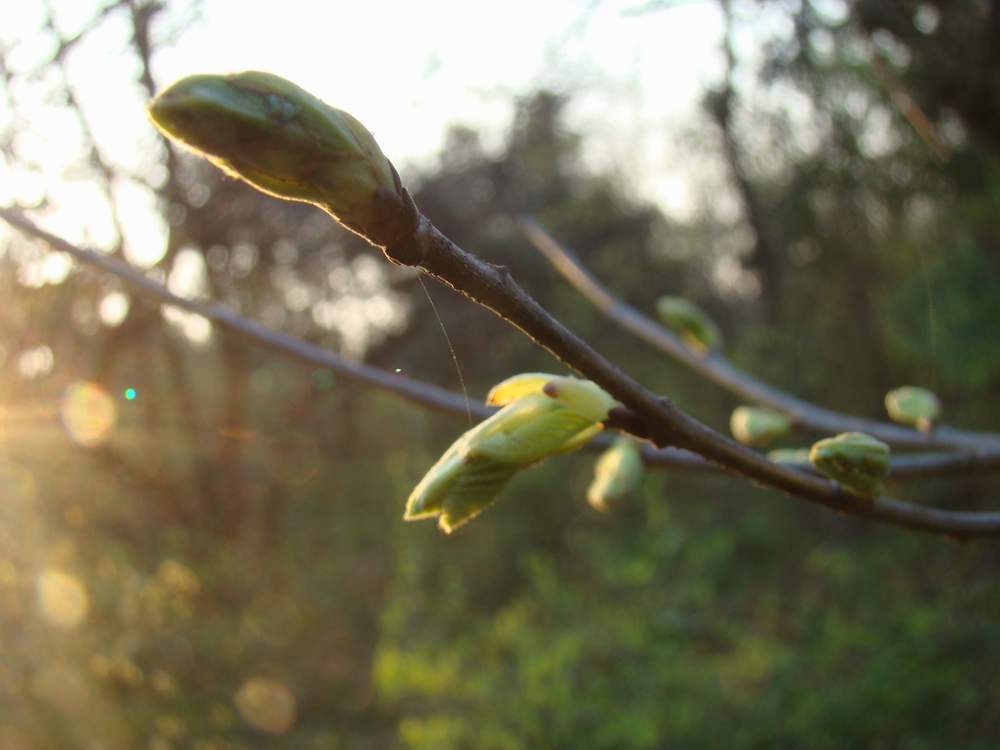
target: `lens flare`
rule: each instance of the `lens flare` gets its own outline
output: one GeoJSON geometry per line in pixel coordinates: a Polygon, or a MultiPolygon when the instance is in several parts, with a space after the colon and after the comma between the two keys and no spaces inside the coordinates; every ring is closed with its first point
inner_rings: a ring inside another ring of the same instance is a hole
{"type": "Polygon", "coordinates": [[[66,629],[72,629],[82,622],[89,610],[89,599],[83,584],[73,575],[55,569],[47,569],[38,576],[36,587],[39,609],[44,619],[56,626],[66,629]]]}
{"type": "Polygon", "coordinates": [[[61,407],[62,422],[70,438],[75,442],[86,447],[94,447],[104,442],[110,437],[116,418],[116,408],[113,400],[98,384],[85,382],[72,383],[66,390],[61,407]]]}

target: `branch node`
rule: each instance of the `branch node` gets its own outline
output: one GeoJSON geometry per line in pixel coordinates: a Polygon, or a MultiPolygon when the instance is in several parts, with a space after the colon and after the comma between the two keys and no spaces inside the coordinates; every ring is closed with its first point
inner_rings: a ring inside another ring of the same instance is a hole
{"type": "Polygon", "coordinates": [[[400,191],[403,201],[400,206],[399,196],[380,189],[376,195],[376,200],[391,204],[391,209],[401,213],[397,219],[397,227],[391,241],[383,247],[384,254],[394,264],[413,267],[422,265],[426,255],[426,243],[421,241],[421,234],[423,218],[408,190],[400,186],[400,191]]]}

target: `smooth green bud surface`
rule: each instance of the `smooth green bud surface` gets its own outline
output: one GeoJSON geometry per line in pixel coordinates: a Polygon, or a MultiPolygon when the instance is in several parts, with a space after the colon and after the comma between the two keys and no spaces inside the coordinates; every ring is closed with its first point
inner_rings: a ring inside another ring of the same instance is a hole
{"type": "Polygon", "coordinates": [[[551,456],[579,448],[602,429],[600,422],[617,402],[604,391],[590,381],[531,372],[507,379],[493,389],[487,399],[492,403],[506,403],[504,407],[456,440],[421,480],[408,498],[404,519],[411,520],[437,516],[439,527],[447,533],[468,521],[493,502],[499,492],[518,471],[551,456]]]}
{"type": "Polygon", "coordinates": [[[756,446],[765,444],[787,433],[790,427],[790,419],[785,415],[774,410],[761,407],[740,406],[732,412],[730,420],[730,428],[734,437],[743,444],[756,446]]]}
{"type": "Polygon", "coordinates": [[[601,512],[610,512],[641,483],[644,469],[640,451],[635,440],[627,437],[621,437],[606,451],[598,459],[595,464],[595,475],[587,491],[587,500],[590,505],[601,512]]]}
{"type": "Polygon", "coordinates": [[[200,153],[222,169],[265,192],[282,198],[313,203],[325,209],[346,227],[381,246],[394,242],[410,214],[398,176],[369,131],[350,114],[332,107],[285,79],[264,72],[244,72],[228,75],[196,75],[182,79],[161,92],[147,107],[151,120],[165,134],[200,153]]]}
{"type": "Polygon", "coordinates": [[[593,421],[567,409],[558,402],[540,393],[534,393],[519,399],[503,409],[490,419],[503,415],[494,428],[477,434],[468,444],[467,454],[477,457],[485,457],[496,461],[527,466],[560,451],[566,442],[592,426],[593,421]]]}
{"type": "Polygon", "coordinates": [[[722,344],[722,336],[719,328],[704,311],[685,299],[674,296],[662,296],[656,303],[657,314],[665,325],[684,339],[688,345],[700,351],[708,351],[720,348],[722,344]]]}
{"type": "Polygon", "coordinates": [[[588,419],[593,423],[601,422],[606,419],[611,409],[620,405],[612,396],[594,382],[570,376],[562,376],[551,379],[543,387],[543,393],[561,403],[568,409],[588,419]]]}
{"type": "Polygon", "coordinates": [[[887,393],[885,399],[886,408],[890,418],[897,422],[915,427],[922,432],[929,432],[934,422],[940,416],[941,410],[940,402],[934,393],[926,389],[912,386],[905,386],[893,390],[887,393]]]}
{"type": "Polygon", "coordinates": [[[870,436],[860,433],[853,432],[841,434],[815,443],[810,450],[810,460],[815,468],[828,477],[837,481],[846,489],[856,495],[871,498],[877,496],[881,491],[882,480],[887,476],[889,469],[890,450],[888,445],[870,436]]]}
{"type": "Polygon", "coordinates": [[[545,373],[522,373],[508,378],[495,385],[487,394],[486,403],[490,405],[502,406],[531,393],[540,393],[547,382],[558,377],[557,375],[545,373]]]}

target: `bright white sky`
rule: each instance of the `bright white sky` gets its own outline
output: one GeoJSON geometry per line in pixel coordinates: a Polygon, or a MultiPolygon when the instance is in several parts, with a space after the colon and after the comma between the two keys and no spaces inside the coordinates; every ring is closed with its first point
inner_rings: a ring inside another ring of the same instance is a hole
{"type": "MultiPolygon", "coordinates": [[[[719,74],[720,17],[715,2],[686,0],[670,11],[630,14],[643,0],[598,3],[567,0],[509,0],[505,3],[434,0],[419,2],[316,0],[261,2],[206,0],[203,18],[183,32],[177,44],[155,58],[156,73],[163,84],[189,73],[263,69],[288,77],[335,106],[351,111],[374,132],[385,152],[400,166],[425,163],[439,148],[449,123],[463,122],[499,137],[509,121],[511,97],[542,85],[578,92],[571,110],[572,126],[592,133],[589,156],[598,163],[612,162],[627,172],[635,170],[640,191],[681,209],[686,198],[681,177],[674,174],[667,133],[690,121],[699,92],[719,74]]],[[[70,56],[71,70],[98,135],[115,163],[134,164],[148,145],[148,126],[134,94],[134,71],[123,63],[124,19],[113,19],[70,56]]],[[[51,47],[39,41],[40,3],[12,3],[5,9],[0,41],[13,45],[11,60],[26,67],[51,53],[51,47]]],[[[72,34],[91,17],[96,3],[89,0],[53,0],[55,15],[66,35],[72,34]]],[[[73,144],[58,142],[59,123],[52,123],[52,133],[37,132],[38,148],[52,164],[73,144]]]]}
{"type": "MultiPolygon", "coordinates": [[[[682,216],[694,209],[699,180],[711,182],[713,164],[692,157],[680,134],[698,123],[698,97],[721,76],[721,14],[714,0],[677,0],[675,8],[636,14],[646,0],[508,0],[502,3],[480,1],[306,0],[251,2],[244,0],[204,0],[203,16],[183,28],[173,46],[162,48],[154,59],[154,72],[161,86],[191,73],[262,69],[287,77],[331,104],[355,114],[371,131],[406,178],[408,166],[429,164],[438,152],[448,126],[459,122],[479,129],[489,146],[505,133],[512,111],[512,98],[543,86],[572,94],[567,126],[587,135],[584,156],[593,167],[616,169],[640,196],[657,201],[668,213],[682,216]]],[[[42,173],[14,172],[0,182],[0,203],[30,203],[47,193],[54,208],[43,220],[48,228],[74,241],[107,246],[114,234],[99,190],[84,174],[67,180],[66,165],[79,160],[80,146],[72,116],[59,103],[40,100],[38,81],[21,80],[10,91],[21,103],[30,102],[28,121],[14,123],[20,153],[37,161],[42,173]]],[[[130,28],[123,10],[115,11],[68,56],[69,76],[106,160],[125,173],[145,173],[158,145],[144,112],[145,97],[129,47],[130,28]]],[[[51,56],[55,41],[42,31],[43,4],[19,1],[5,7],[0,40],[13,73],[32,70],[51,56]]],[[[141,265],[155,261],[164,244],[152,194],[136,182],[125,180],[116,185],[130,258],[141,265]]],[[[70,36],[86,26],[106,0],[49,0],[62,35],[70,36]]],[[[743,8],[755,22],[736,38],[741,60],[753,60],[761,39],[785,19],[753,6],[743,8]]],[[[181,19],[190,0],[169,0],[167,19],[181,19]]],[[[8,123],[0,99],[0,129],[8,123]]]]}
{"type": "Polygon", "coordinates": [[[389,157],[404,164],[436,152],[447,124],[458,121],[498,131],[508,123],[510,98],[540,85],[583,88],[578,114],[589,121],[600,113],[605,137],[622,139],[637,129],[685,116],[705,81],[717,74],[720,19],[715,3],[709,0],[654,14],[629,15],[639,2],[590,3],[571,0],[509,0],[505,3],[435,0],[418,2],[289,0],[252,3],[229,0],[208,0],[204,24],[186,35],[176,49],[157,60],[165,80],[200,71],[264,69],[287,77],[334,105],[350,111],[371,128],[389,157]]]}
{"type": "MultiPolygon", "coordinates": [[[[154,73],[161,87],[187,74],[258,69],[280,74],[363,121],[406,179],[407,167],[431,164],[449,126],[460,122],[481,131],[487,145],[498,142],[509,126],[513,98],[543,87],[572,94],[567,126],[586,135],[584,156],[593,167],[615,169],[638,195],[658,202],[669,214],[682,215],[694,209],[699,187],[712,182],[712,161],[693,157],[680,134],[698,123],[699,97],[721,74],[722,19],[715,0],[677,0],[675,8],[636,14],[647,0],[508,0],[504,2],[437,0],[406,2],[390,0],[204,0],[204,14],[183,26],[172,46],[155,45],[154,73]]],[[[15,169],[0,156],[0,203],[33,203],[47,195],[50,208],[34,218],[70,241],[109,248],[115,235],[104,195],[88,173],[66,169],[81,159],[79,126],[62,101],[46,101],[46,81],[24,76],[51,58],[56,42],[43,29],[43,2],[7,2],[0,37],[15,82],[5,94],[18,101],[17,120],[0,104],[0,128],[14,127],[19,155],[35,163],[32,169],[15,169]]],[[[144,113],[145,93],[137,83],[139,71],[129,43],[131,28],[123,9],[118,9],[67,56],[68,76],[105,160],[120,173],[156,178],[149,170],[160,145],[144,113]]],[[[124,231],[126,256],[139,265],[154,264],[164,253],[166,232],[152,192],[139,181],[120,177],[113,187],[124,231]]],[[[740,59],[753,61],[762,36],[781,31],[782,16],[739,4],[754,20],[736,37],[740,59]]],[[[62,36],[74,36],[108,0],[48,0],[62,36]]],[[[57,282],[69,271],[69,260],[50,253],[34,268],[31,283],[57,282]]],[[[191,0],[168,0],[168,11],[154,28],[154,42],[183,17],[191,0]]]]}

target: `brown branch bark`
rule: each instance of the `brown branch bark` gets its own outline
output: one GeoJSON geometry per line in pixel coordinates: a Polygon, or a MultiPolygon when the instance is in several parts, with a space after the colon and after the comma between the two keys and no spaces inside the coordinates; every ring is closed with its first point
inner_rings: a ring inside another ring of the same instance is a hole
{"type": "Polygon", "coordinates": [[[489,264],[461,249],[438,231],[426,217],[420,216],[414,234],[401,248],[385,248],[388,257],[398,263],[418,265],[469,298],[499,315],[570,367],[600,385],[633,412],[640,414],[648,427],[648,436],[658,447],[671,446],[688,449],[760,483],[779,489],[797,498],[826,506],[836,511],[908,528],[966,538],[1000,534],[1000,512],[958,512],[933,509],[882,496],[869,501],[847,493],[837,484],[774,463],[684,414],[670,400],[652,393],[604,357],[549,314],[518,285],[506,268],[489,264]]]}
{"type": "Polygon", "coordinates": [[[920,449],[961,449],[974,455],[991,453],[1000,449],[1000,435],[962,430],[942,425],[927,434],[899,425],[848,415],[818,406],[780,390],[740,370],[719,353],[704,355],[691,349],[679,337],[614,295],[584,267],[571,251],[561,245],[534,220],[526,217],[521,219],[521,226],[529,240],[563,276],[604,315],[654,348],[685,364],[696,372],[742,399],[770,407],[791,416],[794,426],[822,433],[863,432],[897,447],[920,449]]]}
{"type": "MultiPolygon", "coordinates": [[[[672,455],[681,462],[690,463],[689,453],[695,453],[726,470],[737,473],[800,498],[845,513],[893,525],[962,539],[1000,535],[1000,512],[949,511],[923,507],[885,496],[869,501],[846,493],[837,484],[775,463],[716,432],[680,411],[674,404],[644,388],[558,322],[520,288],[506,269],[489,264],[461,250],[422,216],[404,251],[385,250],[396,261],[418,258],[420,266],[471,299],[491,309],[572,368],[603,386],[643,422],[645,436],[661,447],[664,461],[672,455]]],[[[221,306],[180,298],[139,272],[104,255],[75,246],[39,228],[15,211],[0,207],[0,217],[26,234],[45,240],[52,247],[125,280],[161,301],[200,314],[225,328],[253,337],[260,343],[307,362],[324,365],[356,381],[389,390],[433,409],[465,412],[465,399],[440,388],[349,361],[321,348],[268,329],[221,306]]],[[[484,405],[472,404],[473,412],[480,416],[489,411],[484,405]]]]}

